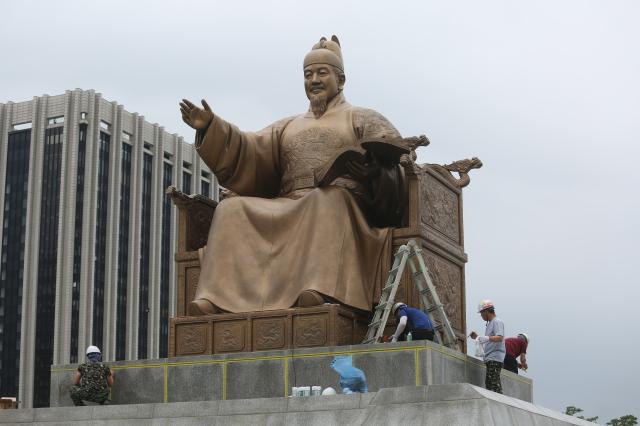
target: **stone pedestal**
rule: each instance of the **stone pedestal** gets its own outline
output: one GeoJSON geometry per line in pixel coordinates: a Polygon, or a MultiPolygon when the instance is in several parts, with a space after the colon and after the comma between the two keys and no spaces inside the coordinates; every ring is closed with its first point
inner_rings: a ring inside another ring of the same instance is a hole
{"type": "Polygon", "coordinates": [[[366,333],[369,318],[337,304],[327,304],[316,307],[242,313],[233,313],[194,317],[179,317],[170,319],[169,346],[169,356],[183,356],[217,354],[331,346],[341,346],[361,343],[366,333]]]}

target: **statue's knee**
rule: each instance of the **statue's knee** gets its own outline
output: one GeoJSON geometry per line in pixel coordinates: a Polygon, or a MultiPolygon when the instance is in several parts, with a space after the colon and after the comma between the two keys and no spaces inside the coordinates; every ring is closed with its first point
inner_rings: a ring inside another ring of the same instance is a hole
{"type": "Polygon", "coordinates": [[[239,213],[242,209],[243,200],[239,197],[231,197],[223,201],[217,206],[214,217],[218,218],[228,216],[234,216],[239,213]]]}

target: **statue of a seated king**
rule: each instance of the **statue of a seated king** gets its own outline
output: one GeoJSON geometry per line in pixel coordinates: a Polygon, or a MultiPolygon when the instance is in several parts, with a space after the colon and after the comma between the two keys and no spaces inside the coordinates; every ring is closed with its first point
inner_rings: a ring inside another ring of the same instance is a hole
{"type": "Polygon", "coordinates": [[[391,227],[400,225],[406,202],[404,171],[398,161],[368,153],[365,161],[347,161],[344,172],[328,184],[319,184],[314,173],[346,148],[358,148],[362,140],[402,141],[400,134],[388,120],[376,111],[350,105],[344,95],[345,75],[340,43],[334,35],[330,41],[322,37],[305,57],[303,65],[305,91],[310,102],[310,109],[303,114],[282,119],[257,132],[244,132],[214,113],[204,99],[201,108],[186,99],[179,103],[183,120],[196,131],[195,145],[199,154],[216,176],[220,184],[237,195],[223,200],[216,208],[201,264],[201,271],[195,298],[188,306],[188,315],[202,315],[223,312],[246,312],[312,306],[331,301],[364,311],[370,311],[381,279],[386,272],[381,269],[391,255],[391,227]]]}

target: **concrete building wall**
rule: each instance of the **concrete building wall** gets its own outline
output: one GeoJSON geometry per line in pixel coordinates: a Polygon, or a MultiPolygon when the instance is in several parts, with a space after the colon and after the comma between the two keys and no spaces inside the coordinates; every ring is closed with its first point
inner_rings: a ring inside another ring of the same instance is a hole
{"type": "MultiPolygon", "coordinates": [[[[20,361],[20,375],[17,395],[22,407],[32,407],[34,398],[34,368],[40,342],[35,342],[35,325],[37,317],[38,273],[44,147],[47,129],[63,127],[60,180],[56,275],[55,298],[49,302],[55,304],[55,322],[52,326],[53,364],[65,364],[84,357],[84,349],[95,342],[93,328],[95,306],[94,282],[96,271],[96,229],[100,159],[99,142],[101,133],[109,134],[108,196],[106,207],[106,246],[104,252],[104,308],[102,316],[102,349],[104,358],[109,361],[115,360],[118,298],[117,279],[121,210],[121,169],[123,144],[131,144],[131,166],[128,252],[125,359],[138,359],[138,333],[144,333],[139,324],[139,298],[142,188],[142,163],[145,153],[152,154],[151,206],[151,232],[150,239],[148,321],[146,332],[147,358],[157,358],[160,353],[160,277],[162,221],[162,204],[165,197],[163,184],[164,162],[172,163],[172,184],[180,189],[184,162],[190,163],[193,177],[192,192],[200,192],[201,171],[209,172],[210,196],[217,199],[218,187],[212,174],[199,158],[193,146],[177,135],[168,133],[160,125],[147,122],[143,116],[129,112],[116,102],[110,102],[94,91],[76,89],[57,96],[44,95],[25,102],[0,104],[0,205],[4,206],[8,136],[13,132],[30,127],[31,131],[24,259],[23,264],[24,278],[22,283],[17,283],[22,289],[19,353],[20,361]],[[80,283],[73,282],[76,219],[76,200],[82,199],[80,265],[80,283]],[[79,159],[79,130],[81,124],[87,126],[84,159],[84,185],[80,194],[76,187],[79,159]],[[72,309],[74,288],[79,285],[78,314],[74,317],[72,309]],[[75,323],[78,332],[76,345],[72,345],[72,327],[75,323]]],[[[169,314],[175,311],[175,271],[172,257],[169,277],[169,314]]],[[[170,254],[175,252],[177,220],[177,212],[172,208],[170,232],[170,254]]],[[[7,212],[0,208],[0,224],[7,212]]],[[[0,241],[4,228],[0,227],[0,241]]]]}

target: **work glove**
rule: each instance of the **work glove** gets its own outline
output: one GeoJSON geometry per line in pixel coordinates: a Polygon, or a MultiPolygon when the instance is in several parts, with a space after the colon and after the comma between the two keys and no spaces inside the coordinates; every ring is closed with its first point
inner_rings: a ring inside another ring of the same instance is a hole
{"type": "Polygon", "coordinates": [[[489,342],[489,337],[487,336],[478,336],[477,339],[481,344],[485,344],[485,343],[489,342]]]}
{"type": "Polygon", "coordinates": [[[394,342],[397,342],[397,337],[393,336],[391,340],[392,344],[394,342]]]}

